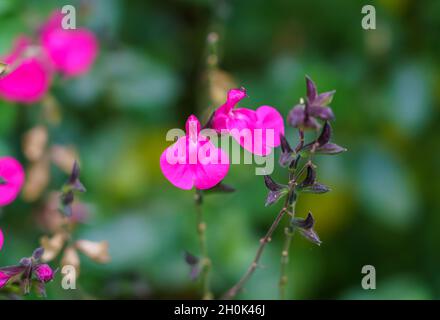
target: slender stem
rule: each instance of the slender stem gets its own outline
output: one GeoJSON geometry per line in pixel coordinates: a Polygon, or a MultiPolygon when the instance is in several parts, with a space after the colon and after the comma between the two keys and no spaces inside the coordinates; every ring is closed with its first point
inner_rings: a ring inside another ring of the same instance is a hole
{"type": "Polygon", "coordinates": [[[200,249],[202,258],[201,261],[201,278],[203,294],[203,299],[208,300],[213,298],[212,294],[210,290],[210,280],[209,278],[211,266],[211,261],[208,255],[206,241],[206,224],[203,217],[202,204],[202,196],[201,192],[197,189],[195,196],[196,218],[196,227],[198,235],[200,249]]]}
{"type": "Polygon", "coordinates": [[[283,217],[287,213],[288,197],[287,196],[283,207],[278,214],[275,219],[271,226],[264,237],[260,239],[260,244],[254,259],[251,264],[248,268],[246,272],[238,282],[223,295],[222,299],[230,299],[234,298],[237,294],[244,286],[252,275],[258,266],[259,261],[261,257],[265,247],[267,243],[271,241],[272,234],[275,231],[283,217]]]}
{"type": "MultiPolygon", "coordinates": [[[[280,299],[283,300],[285,299],[285,295],[286,287],[288,280],[288,276],[286,272],[289,260],[289,250],[293,236],[293,231],[289,228],[291,219],[288,226],[285,229],[285,239],[281,256],[281,263],[280,274],[279,287],[280,299]]],[[[290,215],[292,220],[295,215],[295,209],[296,201],[292,203],[290,215]]]]}

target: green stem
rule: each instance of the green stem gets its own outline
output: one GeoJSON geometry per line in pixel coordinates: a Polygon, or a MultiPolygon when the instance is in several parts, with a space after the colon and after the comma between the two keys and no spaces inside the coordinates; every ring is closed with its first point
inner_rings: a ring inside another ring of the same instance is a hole
{"type": "MultiPolygon", "coordinates": [[[[289,250],[293,236],[293,232],[290,228],[290,220],[288,225],[285,229],[285,239],[281,255],[281,263],[280,274],[279,287],[280,299],[283,300],[285,299],[285,295],[288,279],[287,270],[289,259],[289,250]]],[[[291,206],[291,210],[290,214],[292,220],[295,215],[295,211],[296,201],[291,206]]]]}
{"type": "Polygon", "coordinates": [[[203,299],[208,300],[213,298],[212,294],[210,290],[210,277],[211,261],[208,255],[206,241],[206,224],[203,217],[202,204],[202,195],[200,191],[196,190],[195,198],[196,214],[196,225],[202,259],[201,260],[201,278],[203,294],[203,299]]]}
{"type": "Polygon", "coordinates": [[[287,211],[288,202],[288,198],[287,196],[283,207],[278,214],[264,237],[260,239],[260,244],[258,248],[254,259],[251,264],[248,268],[246,272],[238,282],[223,295],[222,299],[232,299],[236,296],[239,291],[241,291],[244,286],[253,274],[257,267],[258,267],[259,261],[261,257],[265,247],[267,243],[271,241],[272,234],[276,229],[287,211]]]}

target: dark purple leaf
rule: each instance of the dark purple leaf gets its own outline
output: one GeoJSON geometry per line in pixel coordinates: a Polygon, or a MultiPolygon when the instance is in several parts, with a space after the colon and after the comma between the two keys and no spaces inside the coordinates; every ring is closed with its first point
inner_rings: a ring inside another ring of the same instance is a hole
{"type": "Polygon", "coordinates": [[[320,135],[317,140],[318,144],[318,146],[322,146],[326,144],[330,141],[332,133],[331,127],[328,121],[326,121],[324,126],[322,130],[320,135]]]}
{"type": "Polygon", "coordinates": [[[303,181],[300,186],[300,188],[302,188],[310,186],[314,184],[316,180],[316,171],[312,164],[311,163],[307,165],[307,172],[306,177],[303,181]]]}
{"type": "Polygon", "coordinates": [[[285,153],[292,153],[293,151],[287,140],[283,134],[280,134],[281,148],[282,152],[285,153]]]}
{"type": "Polygon", "coordinates": [[[267,188],[272,191],[278,191],[286,188],[286,186],[278,183],[273,180],[269,175],[264,175],[264,181],[267,188]]]}
{"type": "Polygon", "coordinates": [[[328,187],[322,184],[318,183],[314,183],[313,185],[307,186],[300,189],[301,192],[305,193],[309,193],[320,194],[329,192],[330,190],[328,187]]]}

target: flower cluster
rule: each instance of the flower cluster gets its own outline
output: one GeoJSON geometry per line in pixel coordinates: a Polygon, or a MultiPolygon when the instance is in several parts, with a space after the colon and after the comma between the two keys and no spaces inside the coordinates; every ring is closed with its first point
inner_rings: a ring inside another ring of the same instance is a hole
{"type": "Polygon", "coordinates": [[[64,30],[61,24],[63,17],[61,11],[56,11],[40,29],[37,39],[32,39],[26,36],[20,36],[16,39],[13,50],[7,55],[0,58],[7,66],[0,76],[0,96],[9,101],[24,103],[33,103],[43,98],[51,84],[54,73],[58,72],[68,77],[80,75],[87,71],[95,60],[98,50],[98,43],[93,33],[87,29],[81,28],[73,30],[64,30]]]}
{"type": "MultiPolygon", "coordinates": [[[[180,138],[163,152],[160,158],[160,166],[165,177],[176,187],[187,190],[194,188],[201,190],[211,189],[220,183],[225,177],[229,169],[229,161],[227,155],[220,149],[215,147],[201,128],[200,121],[192,114],[188,119],[186,125],[186,135],[180,138]]],[[[229,90],[226,102],[215,111],[204,128],[214,130],[219,134],[227,134],[231,136],[248,151],[261,156],[265,156],[271,153],[272,149],[280,145],[280,138],[284,133],[284,125],[282,117],[277,110],[269,106],[262,106],[255,110],[244,108],[234,108],[239,101],[247,96],[244,88],[229,90]]]]}
{"type": "Polygon", "coordinates": [[[51,221],[53,234],[51,237],[47,236],[43,236],[40,240],[41,246],[45,249],[44,253],[41,257],[42,261],[49,262],[55,260],[59,255],[61,258],[61,266],[70,265],[75,267],[78,276],[80,269],[80,260],[78,252],[81,252],[97,263],[107,263],[111,260],[108,251],[109,246],[107,241],[96,242],[82,239],[77,240],[73,238],[73,232],[78,223],[83,222],[87,213],[85,213],[86,209],[79,203],[76,200],[77,193],[84,193],[86,189],[80,180],[80,168],[78,162],[75,161],[68,179],[61,189],[59,194],[55,193],[50,197],[47,210],[50,214],[49,218],[51,221]]]}
{"type": "Polygon", "coordinates": [[[6,285],[18,283],[22,289],[24,294],[28,294],[34,285],[40,295],[45,296],[45,284],[53,280],[56,270],[55,271],[47,264],[41,262],[41,258],[44,252],[44,249],[38,247],[33,253],[31,257],[22,258],[18,265],[4,267],[0,268],[0,289],[4,288],[6,285]]]}
{"type": "Polygon", "coordinates": [[[265,205],[270,205],[287,195],[286,204],[287,202],[286,210],[292,216],[289,228],[292,233],[296,229],[309,240],[319,245],[321,242],[318,236],[313,229],[315,221],[310,212],[305,219],[297,218],[295,216],[294,208],[298,195],[302,193],[310,193],[321,194],[330,191],[328,187],[321,183],[317,182],[317,175],[316,171],[317,167],[313,162],[313,156],[317,154],[322,154],[333,155],[346,151],[346,149],[336,144],[331,142],[332,132],[331,126],[329,121],[334,119],[334,114],[328,105],[331,101],[335,92],[335,90],[319,94],[315,84],[310,78],[306,76],[306,90],[307,98],[298,105],[294,106],[288,115],[287,121],[293,128],[298,128],[299,136],[299,142],[295,148],[291,147],[286,137],[281,136],[281,153],[279,162],[282,167],[288,167],[289,171],[288,184],[280,184],[276,182],[269,176],[265,176],[265,182],[269,192],[265,205]],[[304,137],[304,130],[311,129],[316,130],[322,128],[318,136],[311,142],[305,144],[304,137]]]}

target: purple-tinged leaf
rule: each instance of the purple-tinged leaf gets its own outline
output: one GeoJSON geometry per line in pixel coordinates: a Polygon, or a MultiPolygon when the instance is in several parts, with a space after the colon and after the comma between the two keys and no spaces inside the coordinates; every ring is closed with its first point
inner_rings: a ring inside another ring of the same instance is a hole
{"type": "Polygon", "coordinates": [[[316,149],[316,153],[322,154],[326,154],[333,155],[348,151],[347,150],[347,149],[336,144],[332,143],[327,143],[326,145],[320,146],[316,149]]]}
{"type": "Polygon", "coordinates": [[[37,261],[39,261],[44,253],[44,248],[40,247],[36,249],[35,249],[32,255],[33,258],[37,261]]]}
{"type": "Polygon", "coordinates": [[[314,101],[314,100],[317,96],[317,89],[315,84],[311,79],[310,77],[306,76],[306,83],[307,97],[310,102],[314,101]]]}
{"type": "Polygon", "coordinates": [[[295,218],[292,222],[292,224],[296,227],[308,229],[313,228],[315,221],[310,211],[305,219],[301,218],[295,218]]]}
{"type": "Polygon", "coordinates": [[[269,191],[268,195],[266,199],[265,205],[266,207],[271,205],[275,203],[284,196],[288,193],[288,191],[286,187],[285,189],[283,189],[275,191],[269,191]]]}
{"type": "Polygon", "coordinates": [[[319,106],[325,106],[331,103],[336,90],[332,90],[332,91],[322,93],[317,96],[313,104],[319,106]]]}
{"type": "Polygon", "coordinates": [[[328,187],[322,184],[318,183],[315,183],[312,185],[301,188],[300,189],[301,192],[305,193],[309,193],[320,194],[329,192],[330,190],[328,187]]]}
{"type": "Polygon", "coordinates": [[[305,219],[300,218],[296,218],[291,221],[291,223],[294,228],[298,228],[300,233],[307,239],[312,242],[320,246],[321,242],[321,241],[316,233],[313,228],[315,224],[315,221],[311,213],[310,211],[305,219]]]}
{"type": "Polygon", "coordinates": [[[331,108],[323,106],[322,106],[313,105],[309,107],[309,111],[310,116],[322,119],[323,120],[331,120],[335,119],[334,114],[331,108]]]}
{"type": "Polygon", "coordinates": [[[292,110],[288,113],[287,120],[288,124],[295,128],[300,127],[303,125],[305,117],[305,109],[304,105],[299,104],[299,105],[294,106],[292,110]]]}
{"type": "Polygon", "coordinates": [[[264,181],[267,188],[271,191],[278,191],[286,188],[287,186],[280,184],[276,182],[268,175],[264,175],[264,181]]]}
{"type": "Polygon", "coordinates": [[[312,229],[299,229],[299,232],[307,239],[313,243],[317,244],[318,246],[321,245],[322,242],[316,232],[312,229]]]}

